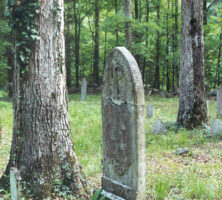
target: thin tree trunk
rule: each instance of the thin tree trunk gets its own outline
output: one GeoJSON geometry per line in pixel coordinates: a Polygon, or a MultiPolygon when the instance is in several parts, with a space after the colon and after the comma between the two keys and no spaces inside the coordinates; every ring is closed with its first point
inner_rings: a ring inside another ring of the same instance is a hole
{"type": "Polygon", "coordinates": [[[138,2],[138,0],[135,0],[135,9],[134,7],[135,11],[135,19],[137,20],[139,16],[138,2]]]}
{"type": "MultiPolygon", "coordinates": [[[[172,68],[172,90],[175,91],[175,36],[174,32],[173,30],[172,36],[172,49],[173,53],[172,57],[173,55],[172,61],[173,59],[172,68]]],[[[174,11],[175,11],[174,8],[174,4],[173,2],[172,5],[172,17],[173,19],[175,14],[174,11]]],[[[173,23],[173,29],[174,31],[175,26],[173,23]]],[[[174,0],[172,1],[174,2],[174,0]]]]}
{"type": "Polygon", "coordinates": [[[139,18],[141,24],[142,22],[142,16],[143,12],[142,14],[143,9],[141,0],[139,2],[139,9],[140,13],[139,11],[139,18]]]}
{"type": "Polygon", "coordinates": [[[95,29],[94,46],[94,60],[93,65],[94,77],[94,81],[97,85],[98,87],[100,83],[99,76],[99,0],[95,0],[95,29]]]}
{"type": "MultiPolygon", "coordinates": [[[[55,186],[55,181],[61,183],[60,192],[65,188],[69,188],[75,195],[85,199],[89,198],[86,188],[86,183],[81,173],[81,170],[77,158],[73,149],[73,144],[70,134],[70,128],[68,114],[65,64],[64,23],[64,15],[63,17],[64,7],[63,0],[47,0],[39,5],[39,11],[36,15],[35,19],[30,23],[34,23],[40,39],[32,41],[31,48],[32,53],[28,65],[24,66],[20,60],[16,59],[14,71],[14,102],[14,120],[13,137],[10,155],[10,160],[6,169],[5,175],[9,175],[9,171],[10,167],[15,167],[19,169],[22,180],[23,194],[33,199],[57,199],[53,194],[55,186]],[[57,7],[57,12],[53,9],[57,7]]],[[[26,9],[30,7],[32,2],[21,1],[19,7],[26,9]]],[[[16,37],[16,43],[24,41],[23,37],[16,37]]],[[[27,24],[22,18],[18,18],[20,24],[27,24]]],[[[15,54],[19,55],[21,49],[16,49],[15,54]]],[[[12,7],[13,13],[17,6],[12,7]]],[[[16,30],[17,35],[22,35],[16,30]]],[[[3,182],[7,180],[1,179],[3,182]]]]}
{"type": "Polygon", "coordinates": [[[76,82],[75,80],[76,84],[75,84],[77,89],[78,87],[79,89],[79,58],[80,60],[79,55],[79,50],[80,46],[79,35],[78,36],[79,30],[78,32],[79,27],[77,26],[79,26],[79,22],[77,14],[77,4],[76,6],[77,0],[75,0],[74,3],[74,13],[75,29],[75,64],[76,74],[75,72],[76,78],[76,82]]]}
{"type": "MultiPolygon", "coordinates": [[[[147,77],[145,81],[146,68],[147,62],[145,56],[144,58],[143,65],[142,76],[144,83],[147,83],[147,77]]],[[[146,22],[149,22],[149,0],[146,0],[146,22]]],[[[146,28],[146,39],[145,41],[147,49],[148,47],[148,28],[146,28]]]]}
{"type": "MultiPolygon", "coordinates": [[[[159,61],[160,55],[160,34],[158,30],[157,33],[156,48],[156,60],[155,75],[155,86],[153,86],[157,89],[160,89],[160,65],[159,61]]],[[[159,24],[160,16],[160,1],[158,0],[156,8],[157,12],[157,24],[159,24]]]]}
{"type": "Polygon", "coordinates": [[[167,9],[168,7],[167,12],[166,22],[167,26],[166,29],[167,35],[166,50],[166,66],[167,70],[166,77],[167,81],[166,79],[166,88],[168,93],[170,90],[170,77],[169,62],[169,41],[170,43],[169,38],[169,16],[170,4],[170,0],[168,0],[167,3],[167,9]]]}
{"type": "MultiPolygon", "coordinates": [[[[115,31],[116,35],[116,46],[119,46],[119,32],[118,23],[115,31]]],[[[118,0],[115,0],[115,14],[118,15],[118,0]]]]}
{"type": "Polygon", "coordinates": [[[203,24],[206,25],[207,25],[207,17],[208,13],[207,6],[207,0],[203,0],[203,24]]]}
{"type": "Polygon", "coordinates": [[[124,14],[127,21],[125,24],[125,34],[126,46],[129,47],[132,45],[133,40],[132,27],[132,23],[130,21],[132,18],[132,4],[131,0],[124,0],[124,14]]]}
{"type": "MultiPolygon", "coordinates": [[[[175,47],[174,51],[175,51],[174,53],[176,54],[178,50],[178,0],[175,0],[175,27],[174,31],[175,37],[174,36],[175,42],[175,47]]],[[[179,68],[178,59],[175,59],[174,63],[175,67],[175,78],[176,84],[175,86],[177,91],[179,88],[179,68]]]]}
{"type": "Polygon", "coordinates": [[[68,91],[72,90],[71,89],[71,85],[73,84],[71,84],[72,80],[71,73],[72,69],[71,68],[71,50],[72,40],[71,27],[70,27],[71,25],[68,21],[67,24],[67,28],[65,40],[66,57],[66,80],[68,91]]]}
{"type": "Polygon", "coordinates": [[[187,0],[182,0],[181,11],[182,20],[181,37],[181,55],[180,59],[181,63],[180,96],[180,100],[178,116],[178,125],[182,125],[188,128],[195,128],[201,126],[207,122],[207,115],[206,96],[204,82],[204,48],[203,25],[203,2],[198,0],[193,1],[187,0]]]}
{"type": "Polygon", "coordinates": [[[220,41],[218,52],[218,56],[217,69],[217,73],[218,75],[217,80],[217,84],[219,88],[221,83],[220,77],[221,67],[221,55],[222,41],[222,29],[221,31],[220,35],[220,39],[219,43],[220,41]]]}
{"type": "Polygon", "coordinates": [[[107,30],[105,30],[105,39],[104,52],[104,61],[103,65],[105,68],[107,54],[107,30]]]}

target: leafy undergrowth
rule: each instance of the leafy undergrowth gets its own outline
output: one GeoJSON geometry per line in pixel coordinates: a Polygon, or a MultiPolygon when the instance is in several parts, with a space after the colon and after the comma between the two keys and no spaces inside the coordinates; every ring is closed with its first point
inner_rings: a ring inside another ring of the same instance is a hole
{"type": "MultiPolygon", "coordinates": [[[[146,97],[146,103],[151,103],[155,108],[154,118],[145,120],[147,155],[147,171],[146,175],[147,185],[147,199],[159,200],[166,199],[172,200],[185,199],[222,199],[222,141],[212,140],[205,130],[197,130],[187,131],[181,128],[176,135],[173,130],[166,134],[157,136],[152,134],[152,125],[158,118],[172,125],[176,121],[178,108],[178,99],[174,98],[146,97]],[[179,147],[186,147],[191,151],[185,155],[179,156],[174,153],[179,147]]],[[[101,162],[102,158],[102,137],[101,96],[97,95],[89,95],[86,102],[80,102],[80,95],[69,95],[69,113],[73,139],[77,155],[85,173],[93,188],[95,189],[100,187],[100,183],[102,172],[102,166],[101,162]]],[[[0,175],[4,172],[9,156],[11,136],[12,136],[12,104],[4,98],[0,98],[0,110],[2,137],[0,147],[0,175]]],[[[210,101],[210,111],[209,113],[210,121],[216,117],[216,105],[214,101],[210,101]]]]}

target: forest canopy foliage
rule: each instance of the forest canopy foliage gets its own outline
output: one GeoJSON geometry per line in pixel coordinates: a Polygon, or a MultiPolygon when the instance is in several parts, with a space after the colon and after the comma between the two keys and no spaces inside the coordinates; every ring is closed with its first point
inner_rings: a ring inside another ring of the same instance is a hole
{"type": "MultiPolygon", "coordinates": [[[[102,74],[106,59],[112,49],[117,46],[125,46],[125,22],[131,20],[133,29],[133,43],[129,48],[136,58],[141,70],[145,85],[159,89],[170,91],[175,91],[178,87],[179,80],[180,52],[180,25],[181,27],[180,10],[181,2],[177,0],[160,0],[156,1],[148,0],[144,1],[140,0],[136,0],[132,1],[132,7],[133,19],[128,19],[124,17],[122,0],[103,1],[85,0],[77,1],[65,0],[65,20],[66,52],[67,82],[70,91],[78,87],[82,77],[85,76],[90,84],[100,84],[102,79],[102,74]],[[99,62],[99,77],[94,73],[99,62]],[[100,48],[95,52],[96,46],[100,48]]],[[[216,87],[221,84],[221,61],[222,15],[222,2],[213,0],[204,0],[204,19],[205,51],[205,64],[206,86],[208,90],[216,87]]],[[[13,34],[9,25],[8,19],[4,16],[6,5],[6,1],[0,1],[0,89],[8,90],[8,80],[10,80],[10,69],[13,64],[13,51],[13,34]]],[[[25,48],[19,58],[25,62],[27,52],[25,48]]],[[[20,30],[21,35],[28,31],[20,30]]],[[[30,37],[34,34],[29,34],[30,37]]]]}

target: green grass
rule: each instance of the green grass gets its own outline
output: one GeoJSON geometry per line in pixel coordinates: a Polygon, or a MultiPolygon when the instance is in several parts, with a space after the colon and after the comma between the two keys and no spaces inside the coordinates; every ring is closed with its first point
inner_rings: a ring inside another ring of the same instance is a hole
{"type": "MultiPolygon", "coordinates": [[[[151,103],[155,108],[154,118],[145,120],[147,155],[147,170],[146,174],[147,186],[147,199],[159,200],[170,199],[201,199],[205,200],[222,199],[222,169],[221,165],[222,159],[222,142],[218,140],[213,140],[208,137],[203,130],[199,130],[187,131],[183,129],[179,130],[177,135],[173,130],[165,135],[157,135],[152,134],[152,124],[159,118],[166,122],[172,123],[176,121],[178,108],[178,99],[172,98],[146,97],[146,103],[151,103]],[[174,155],[174,152],[178,147],[188,147],[190,151],[189,155],[181,156],[174,155]]],[[[102,167],[101,163],[102,157],[102,133],[101,96],[97,95],[89,95],[86,102],[80,102],[80,95],[69,95],[69,112],[72,138],[74,142],[75,148],[79,161],[82,166],[83,170],[87,177],[92,183],[93,188],[99,188],[102,172],[102,167]]],[[[0,146],[0,175],[2,174],[7,163],[9,155],[12,132],[12,104],[7,99],[5,93],[0,92],[0,114],[2,133],[2,140],[0,146]]],[[[211,100],[209,116],[211,122],[216,116],[216,104],[211,100]]]]}

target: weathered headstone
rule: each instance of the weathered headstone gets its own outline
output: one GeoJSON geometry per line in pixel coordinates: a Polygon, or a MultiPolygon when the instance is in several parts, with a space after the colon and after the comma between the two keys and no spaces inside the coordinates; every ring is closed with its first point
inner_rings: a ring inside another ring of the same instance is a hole
{"type": "Polygon", "coordinates": [[[165,91],[161,91],[160,93],[160,97],[161,97],[165,98],[166,96],[166,92],[165,91]]]}
{"type": "Polygon", "coordinates": [[[144,92],[142,78],[137,64],[131,53],[124,47],[117,47],[112,51],[105,67],[103,81],[103,95],[102,99],[103,115],[103,166],[102,189],[102,194],[106,197],[113,200],[145,200],[145,145],[144,122],[144,92]]]}
{"type": "Polygon", "coordinates": [[[154,123],[154,124],[152,129],[153,133],[157,135],[161,134],[165,134],[167,131],[166,125],[159,119],[154,123]]]}
{"type": "Polygon", "coordinates": [[[19,172],[17,168],[12,167],[11,169],[10,167],[10,187],[11,199],[14,200],[19,200],[21,196],[20,185],[21,178],[19,174],[19,172]]]}
{"type": "Polygon", "coordinates": [[[152,118],[154,114],[154,107],[150,104],[148,104],[147,109],[147,118],[152,118]]]}
{"type": "Polygon", "coordinates": [[[222,116],[222,88],[218,88],[217,93],[217,109],[219,116],[222,116]]]}
{"type": "Polygon", "coordinates": [[[86,78],[84,78],[82,79],[81,88],[81,100],[84,101],[86,100],[87,94],[87,83],[86,78]]]}
{"type": "Polygon", "coordinates": [[[207,110],[207,114],[209,118],[209,110],[210,112],[209,107],[209,100],[206,100],[207,110]]]}
{"type": "Polygon", "coordinates": [[[218,137],[222,138],[222,123],[219,119],[215,119],[215,121],[214,119],[211,125],[211,136],[214,137],[218,137]]]}

